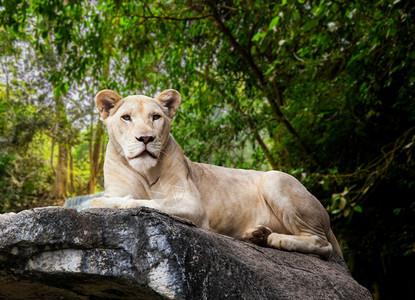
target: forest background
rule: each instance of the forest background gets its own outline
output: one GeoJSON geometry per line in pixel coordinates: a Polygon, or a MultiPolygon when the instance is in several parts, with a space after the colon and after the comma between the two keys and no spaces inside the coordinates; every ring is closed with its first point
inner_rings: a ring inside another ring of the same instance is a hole
{"type": "Polygon", "coordinates": [[[296,176],[326,206],[352,275],[372,292],[375,299],[414,299],[415,213],[415,98],[415,40],[414,5],[409,1],[360,1],[338,0],[305,1],[213,0],[152,1],[0,0],[0,212],[18,211],[38,206],[61,205],[67,197],[94,193],[103,189],[102,169],[107,137],[93,102],[94,95],[101,89],[110,88],[122,95],[139,94],[154,96],[164,89],[173,88],[181,92],[183,103],[173,125],[172,133],[191,160],[230,167],[266,170],[278,169],[296,176]]]}

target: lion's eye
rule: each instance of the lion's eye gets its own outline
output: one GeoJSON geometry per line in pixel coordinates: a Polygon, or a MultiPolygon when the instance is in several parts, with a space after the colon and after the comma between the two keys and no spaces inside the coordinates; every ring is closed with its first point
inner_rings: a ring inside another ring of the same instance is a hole
{"type": "Polygon", "coordinates": [[[129,115],[123,115],[121,118],[126,121],[130,121],[131,120],[131,116],[129,115]]]}
{"type": "Polygon", "coordinates": [[[161,116],[157,114],[156,114],[152,116],[153,120],[153,121],[157,120],[161,118],[161,116]]]}

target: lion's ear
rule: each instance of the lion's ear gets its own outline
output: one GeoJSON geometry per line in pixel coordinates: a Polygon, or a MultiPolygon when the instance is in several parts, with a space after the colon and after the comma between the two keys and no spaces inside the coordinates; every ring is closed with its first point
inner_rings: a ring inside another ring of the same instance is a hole
{"type": "Polygon", "coordinates": [[[173,118],[175,114],[181,103],[181,96],[179,92],[173,89],[168,89],[159,94],[157,98],[163,105],[169,109],[169,117],[173,118]]]}
{"type": "Polygon", "coordinates": [[[122,99],[122,97],[117,93],[111,90],[102,90],[96,95],[95,100],[96,106],[100,112],[101,115],[104,120],[109,116],[110,112],[111,109],[115,107],[116,103],[122,99]]]}

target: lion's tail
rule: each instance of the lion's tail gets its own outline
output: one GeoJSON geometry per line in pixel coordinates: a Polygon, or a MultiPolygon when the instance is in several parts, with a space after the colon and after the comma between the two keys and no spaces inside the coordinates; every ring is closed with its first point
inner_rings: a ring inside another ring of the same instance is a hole
{"type": "Polygon", "coordinates": [[[328,240],[332,245],[334,251],[337,255],[338,254],[342,259],[343,257],[340,246],[332,230],[330,229],[328,236],[328,240]]]}

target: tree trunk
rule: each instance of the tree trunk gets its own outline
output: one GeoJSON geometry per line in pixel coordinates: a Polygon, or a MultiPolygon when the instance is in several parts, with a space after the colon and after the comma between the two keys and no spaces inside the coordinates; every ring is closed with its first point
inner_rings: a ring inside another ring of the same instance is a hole
{"type": "MultiPolygon", "coordinates": [[[[55,171],[55,183],[54,188],[52,193],[55,200],[62,204],[67,197],[68,179],[68,141],[70,136],[68,133],[68,129],[71,125],[67,119],[66,108],[64,102],[62,98],[58,96],[55,99],[55,111],[57,122],[54,129],[53,135],[54,145],[58,145],[58,156],[55,171]]],[[[53,164],[53,149],[52,154],[51,161],[53,164]]]]}
{"type": "Polygon", "coordinates": [[[95,131],[93,127],[91,127],[90,153],[90,178],[88,186],[88,194],[95,194],[95,189],[97,182],[97,176],[99,172],[100,162],[100,155],[102,147],[103,139],[104,129],[102,121],[98,120],[98,122],[95,127],[95,131]]]}
{"type": "Polygon", "coordinates": [[[56,168],[55,183],[53,193],[53,197],[60,202],[65,200],[67,197],[68,174],[67,168],[68,166],[68,150],[66,145],[59,143],[58,148],[58,159],[56,168]]]}
{"type": "Polygon", "coordinates": [[[69,155],[70,163],[69,161],[70,168],[69,181],[70,179],[69,186],[69,191],[71,195],[74,195],[76,191],[75,192],[74,174],[74,164],[72,152],[72,147],[70,147],[69,151],[69,155]]]}
{"type": "Polygon", "coordinates": [[[52,136],[52,143],[51,147],[50,162],[51,169],[52,171],[54,176],[56,176],[56,173],[54,165],[54,154],[55,144],[55,140],[52,136]]]}

